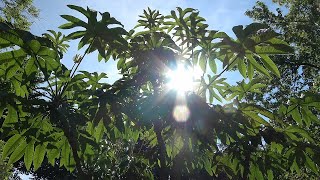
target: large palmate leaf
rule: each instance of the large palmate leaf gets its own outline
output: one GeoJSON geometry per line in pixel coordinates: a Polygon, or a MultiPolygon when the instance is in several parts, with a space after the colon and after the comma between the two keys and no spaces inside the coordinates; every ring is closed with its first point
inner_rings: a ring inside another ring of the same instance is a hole
{"type": "Polygon", "coordinates": [[[49,39],[53,42],[54,48],[61,54],[59,54],[62,60],[63,54],[64,53],[68,52],[67,51],[67,47],[68,49],[69,45],[65,43],[66,39],[65,35],[64,35],[60,32],[58,32],[58,33],[52,30],[48,30],[49,33],[45,33],[42,35],[49,39]]]}
{"type": "Polygon", "coordinates": [[[190,8],[183,9],[179,7],[177,9],[178,12],[178,16],[176,12],[177,11],[171,11],[171,15],[165,17],[169,20],[164,22],[164,25],[168,25],[167,30],[168,28],[168,32],[172,31],[173,29],[173,35],[178,38],[177,39],[177,40],[182,42],[181,45],[182,45],[186,43],[195,45],[198,41],[199,42],[198,38],[200,38],[207,32],[206,28],[209,26],[203,22],[205,22],[205,20],[203,17],[199,16],[199,12],[196,9],[190,8]]]}
{"type": "Polygon", "coordinates": [[[270,75],[269,71],[280,78],[280,74],[278,69],[268,55],[293,53],[293,49],[285,42],[277,37],[280,35],[276,33],[268,28],[265,24],[253,23],[243,29],[243,26],[236,26],[232,29],[236,35],[238,39],[234,40],[226,36],[220,44],[224,50],[219,52],[220,59],[224,62],[224,67],[232,62],[226,61],[225,57],[231,53],[235,53],[239,59],[236,59],[235,61],[242,76],[246,78],[252,79],[253,75],[253,70],[255,69],[259,72],[267,76],[271,76],[270,75]],[[256,57],[258,60],[257,62],[256,57]]]}
{"type": "Polygon", "coordinates": [[[47,79],[50,73],[57,67],[47,66],[45,61],[48,61],[48,65],[53,63],[58,64],[61,57],[59,54],[61,49],[55,49],[53,42],[49,39],[42,37],[38,37],[34,35],[29,32],[17,29],[14,29],[9,25],[5,23],[1,23],[0,28],[1,33],[0,38],[0,44],[6,45],[6,48],[1,50],[0,57],[0,65],[6,66],[6,75],[7,79],[13,79],[12,76],[16,79],[19,75],[23,74],[24,69],[27,76],[35,75],[38,69],[40,69],[47,79]]]}
{"type": "MultiPolygon", "coordinates": [[[[147,10],[144,10],[143,15],[140,16],[141,19],[138,20],[138,24],[133,28],[144,27],[146,29],[150,29],[148,30],[152,31],[160,30],[160,25],[162,25],[164,18],[159,12],[160,11],[155,10],[151,10],[149,7],[147,10]]],[[[149,31],[145,31],[143,32],[147,32],[151,33],[149,31]]]]}
{"type": "Polygon", "coordinates": [[[89,21],[85,22],[73,16],[67,15],[60,15],[69,22],[59,27],[62,29],[71,29],[77,27],[85,28],[85,30],[77,31],[69,34],[66,38],[69,39],[77,39],[81,38],[78,47],[80,49],[84,46],[90,44],[86,51],[89,53],[98,50],[100,56],[106,59],[110,55],[115,55],[123,53],[119,50],[125,51],[127,46],[127,42],[123,36],[127,34],[126,30],[124,29],[122,24],[114,18],[110,16],[109,12],[101,13],[101,20],[97,20],[97,12],[92,10],[88,8],[86,10],[80,7],[72,5],[68,5],[68,7],[77,11],[85,15],[88,20],[89,21]]]}

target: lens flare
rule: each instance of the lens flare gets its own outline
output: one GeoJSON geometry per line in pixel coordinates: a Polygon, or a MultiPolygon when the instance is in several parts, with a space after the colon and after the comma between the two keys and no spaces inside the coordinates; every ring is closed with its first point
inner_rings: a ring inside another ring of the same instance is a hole
{"type": "Polygon", "coordinates": [[[190,113],[189,108],[185,105],[176,105],[174,108],[173,112],[173,116],[176,121],[179,122],[186,122],[188,119],[190,115],[190,113]]]}

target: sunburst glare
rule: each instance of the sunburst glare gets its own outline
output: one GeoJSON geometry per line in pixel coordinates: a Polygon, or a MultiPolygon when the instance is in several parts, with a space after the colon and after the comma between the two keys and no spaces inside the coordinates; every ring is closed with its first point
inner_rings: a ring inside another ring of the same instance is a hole
{"type": "Polygon", "coordinates": [[[170,89],[176,90],[178,93],[182,93],[190,91],[192,91],[196,88],[197,84],[196,80],[200,78],[202,74],[202,70],[198,67],[192,68],[188,68],[181,64],[179,64],[175,70],[171,70],[166,73],[167,78],[168,76],[169,82],[167,83],[167,87],[170,89]]]}

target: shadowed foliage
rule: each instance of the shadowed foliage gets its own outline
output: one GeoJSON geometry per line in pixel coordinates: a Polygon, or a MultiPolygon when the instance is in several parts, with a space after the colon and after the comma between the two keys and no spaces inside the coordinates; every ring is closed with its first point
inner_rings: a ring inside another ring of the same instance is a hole
{"type": "Polygon", "coordinates": [[[1,137],[6,140],[2,156],[9,158],[8,163],[13,163],[23,158],[26,169],[36,170],[48,164],[63,167],[76,175],[78,179],[169,179],[200,178],[227,179],[273,179],[287,170],[299,171],[302,166],[318,176],[319,150],[318,144],[305,128],[319,123],[319,119],[312,113],[312,109],[319,109],[319,94],[308,92],[304,97],[291,99],[291,104],[272,111],[257,104],[245,101],[247,94],[251,92],[261,93],[260,89],[268,85],[261,80],[281,76],[276,65],[269,56],[292,53],[293,49],[265,24],[253,23],[246,26],[236,26],[232,29],[236,36],[235,40],[223,32],[209,29],[204,19],[197,10],[190,8],[173,10],[166,17],[155,10],[148,9],[144,10],[135,29],[126,31],[121,23],[107,12],[103,13],[73,5],[67,5],[71,9],[79,12],[84,16],[80,19],[70,15],[61,15],[67,22],[59,27],[63,29],[70,29],[74,31],[65,36],[61,33],[52,31],[42,37],[35,36],[29,32],[17,29],[6,23],[0,23],[0,45],[3,50],[0,56],[1,69],[0,74],[1,81],[6,82],[8,89],[1,94],[2,100],[0,106],[3,122],[1,128],[1,137]],[[168,78],[166,74],[168,70],[175,71],[180,64],[188,70],[199,66],[204,73],[199,79],[193,79],[197,85],[196,90],[179,93],[167,87],[168,78]],[[108,72],[103,73],[78,71],[79,65],[84,61],[90,61],[85,55],[94,52],[98,54],[97,61],[115,60],[122,77],[112,84],[104,82],[108,72]],[[84,49],[83,54],[74,56],[74,65],[70,70],[60,61],[68,49],[67,41],[79,40],[78,49],[84,49]],[[226,79],[221,77],[223,73],[231,70],[238,70],[245,80],[234,85],[228,84],[226,79]],[[178,121],[173,110],[179,105],[185,105],[190,112],[185,122],[178,121]],[[40,72],[43,82],[35,86],[31,81],[40,72]],[[217,72],[216,62],[222,62],[223,68],[222,72],[217,72]],[[212,104],[214,100],[226,102],[223,106],[212,104]],[[298,123],[293,125],[284,120],[291,118],[298,123]]]}

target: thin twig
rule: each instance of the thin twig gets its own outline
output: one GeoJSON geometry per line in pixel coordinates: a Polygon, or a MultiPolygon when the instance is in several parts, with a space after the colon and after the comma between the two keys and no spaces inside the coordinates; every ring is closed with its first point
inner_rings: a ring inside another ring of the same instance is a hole
{"type": "Polygon", "coordinates": [[[307,63],[298,63],[292,62],[294,63],[288,62],[294,65],[303,66],[307,66],[315,68],[319,70],[320,70],[320,67],[317,66],[313,64],[307,63]]]}
{"type": "MultiPolygon", "coordinates": [[[[227,70],[229,69],[229,68],[235,61],[238,57],[239,54],[236,54],[232,60],[231,63],[230,63],[225,67],[226,68],[222,70],[224,71],[221,71],[212,81],[211,79],[211,83],[210,81],[208,85],[207,84],[208,87],[216,80],[227,70]]],[[[199,96],[200,95],[205,91],[205,88],[203,88],[201,92],[200,90],[199,96]]]]}
{"type": "MultiPolygon", "coordinates": [[[[49,84],[48,85],[52,92],[52,96],[56,96],[56,95],[48,79],[45,77],[45,81],[49,84]]],[[[41,67],[39,63],[38,61],[38,57],[36,55],[35,57],[36,61],[34,62],[36,62],[38,67],[41,67]]],[[[45,74],[44,71],[42,71],[42,68],[39,69],[43,72],[42,73],[45,74]]],[[[41,56],[40,59],[41,57],[44,61],[45,59],[44,60],[41,56]]]]}
{"type": "Polygon", "coordinates": [[[39,91],[35,90],[33,90],[43,96],[48,98],[51,99],[53,98],[39,91]]]}
{"type": "MultiPolygon", "coordinates": [[[[70,77],[72,79],[74,77],[75,73],[80,65],[85,56],[87,55],[89,50],[90,50],[94,41],[96,37],[95,36],[89,46],[79,60],[79,61],[76,67],[73,71],[70,77]]],[[[62,89],[59,95],[60,95],[61,97],[67,88],[70,82],[71,81],[67,81],[67,83],[63,86],[61,86],[62,89]]]]}

